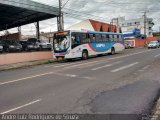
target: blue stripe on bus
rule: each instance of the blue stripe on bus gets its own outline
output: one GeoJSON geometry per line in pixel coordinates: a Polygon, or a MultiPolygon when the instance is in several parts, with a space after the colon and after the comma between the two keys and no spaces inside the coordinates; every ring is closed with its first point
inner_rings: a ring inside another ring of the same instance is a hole
{"type": "Polygon", "coordinates": [[[115,44],[117,43],[113,42],[107,42],[109,43],[104,42],[101,42],[97,43],[89,43],[89,46],[93,51],[98,52],[105,52],[111,49],[114,45],[115,44]]]}

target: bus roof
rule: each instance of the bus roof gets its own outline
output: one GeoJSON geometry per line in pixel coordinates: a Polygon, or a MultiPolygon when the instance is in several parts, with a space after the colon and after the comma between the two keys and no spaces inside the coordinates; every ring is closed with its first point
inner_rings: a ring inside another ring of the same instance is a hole
{"type": "Polygon", "coordinates": [[[87,31],[81,31],[73,30],[69,30],[67,31],[73,32],[86,33],[97,34],[95,33],[106,34],[121,35],[124,35],[122,33],[118,33],[110,32],[101,32],[95,31],[91,31],[87,30],[89,31],[85,30],[87,31]]]}

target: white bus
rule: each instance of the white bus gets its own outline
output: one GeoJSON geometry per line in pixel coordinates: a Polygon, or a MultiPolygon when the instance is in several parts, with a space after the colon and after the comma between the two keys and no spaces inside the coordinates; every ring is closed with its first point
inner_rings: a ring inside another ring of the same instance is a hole
{"type": "Polygon", "coordinates": [[[95,32],[89,31],[85,32],[79,31],[65,31],[63,32],[56,32],[54,35],[54,40],[53,44],[54,52],[55,57],[57,58],[62,57],[60,58],[68,59],[79,58],[86,59],[90,56],[98,55],[107,53],[114,54],[117,52],[123,51],[125,49],[124,45],[124,41],[123,34],[118,33],[104,32],[95,32]]]}

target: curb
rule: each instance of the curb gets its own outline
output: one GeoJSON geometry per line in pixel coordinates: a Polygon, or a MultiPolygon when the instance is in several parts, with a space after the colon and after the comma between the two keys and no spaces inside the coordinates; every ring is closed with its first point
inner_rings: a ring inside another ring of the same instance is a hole
{"type": "Polygon", "coordinates": [[[16,69],[25,68],[34,66],[46,64],[50,64],[56,62],[56,60],[43,60],[39,61],[35,61],[29,62],[19,63],[7,65],[0,66],[0,72],[3,71],[11,70],[16,69]]]}

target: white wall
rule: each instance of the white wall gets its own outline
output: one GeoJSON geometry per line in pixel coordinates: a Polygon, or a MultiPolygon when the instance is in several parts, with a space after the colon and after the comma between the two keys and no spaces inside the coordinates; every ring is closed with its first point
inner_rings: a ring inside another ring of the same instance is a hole
{"type": "Polygon", "coordinates": [[[87,30],[94,31],[94,29],[89,20],[84,20],[86,21],[83,21],[68,28],[68,30],[76,30],[80,31],[83,30],[87,30]]]}

